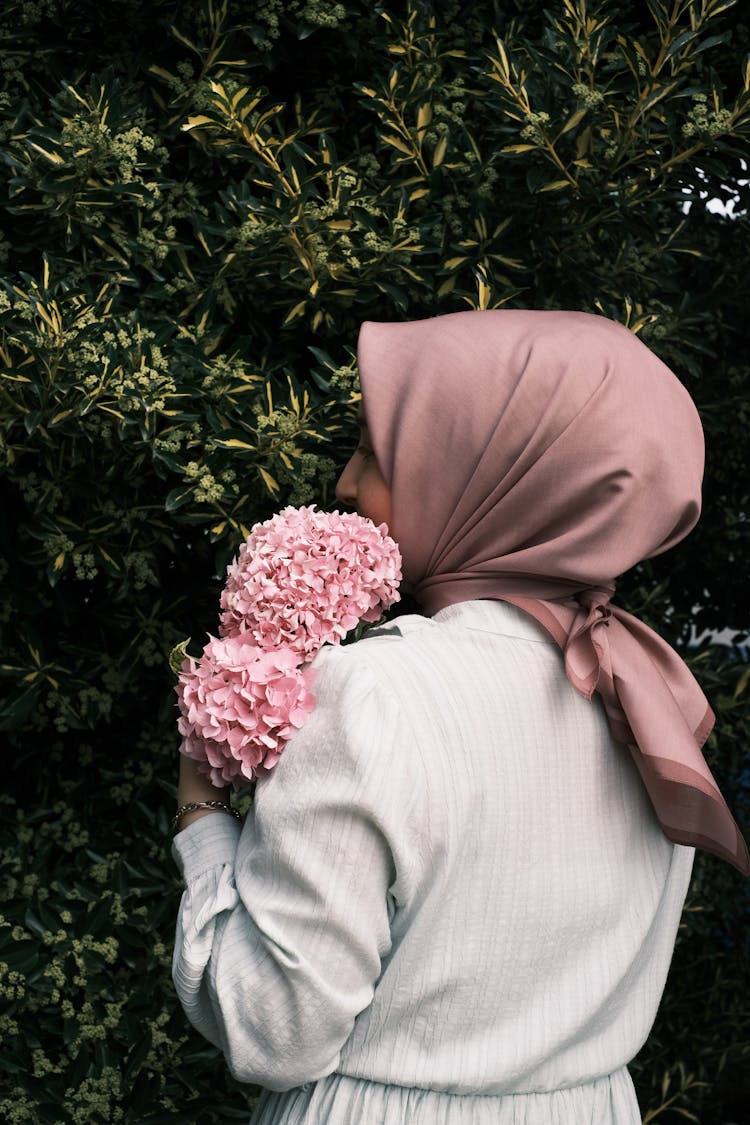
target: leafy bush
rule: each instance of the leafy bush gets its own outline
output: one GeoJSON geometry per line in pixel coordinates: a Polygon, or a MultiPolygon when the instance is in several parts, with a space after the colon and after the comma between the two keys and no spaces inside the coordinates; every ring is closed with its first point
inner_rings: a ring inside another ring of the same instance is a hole
{"type": "MultiPolygon", "coordinates": [[[[599,311],[626,322],[680,374],[700,405],[709,445],[704,520],[686,545],[623,579],[619,599],[657,624],[683,650],[706,630],[747,629],[750,601],[736,570],[747,553],[748,299],[747,140],[750,135],[750,25],[729,0],[520,3],[411,2],[376,10],[362,0],[237,3],[206,0],[20,0],[0,14],[0,269],[0,456],[2,467],[2,724],[11,764],[0,831],[4,878],[0,950],[3,998],[0,1115],[12,1122],[246,1120],[248,1098],[177,1011],[167,975],[178,884],[166,852],[176,744],[168,651],[178,639],[214,628],[220,574],[248,526],[285,502],[327,501],[351,431],[356,388],[355,340],[361,320],[413,318],[472,307],[566,307],[599,311]],[[711,197],[734,203],[734,219],[708,209],[711,197]]],[[[748,1098],[748,897],[735,873],[701,857],[659,1022],[634,1071],[648,1120],[741,1121],[748,1098]]],[[[720,714],[709,754],[738,817],[750,824],[744,650],[704,643],[689,652],[720,714]]]]}

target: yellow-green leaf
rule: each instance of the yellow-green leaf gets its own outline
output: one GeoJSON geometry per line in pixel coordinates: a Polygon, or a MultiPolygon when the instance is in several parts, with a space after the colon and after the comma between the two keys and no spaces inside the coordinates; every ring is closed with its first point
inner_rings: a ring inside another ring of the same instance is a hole
{"type": "Polygon", "coordinates": [[[493,261],[498,261],[510,268],[515,269],[523,269],[523,262],[518,259],[507,257],[503,255],[493,253],[489,256],[493,261]]]}
{"type": "Polygon", "coordinates": [[[447,134],[443,134],[436,145],[433,155],[433,167],[438,167],[443,162],[447,148],[447,134]]]}
{"type": "Polygon", "coordinates": [[[289,312],[286,316],[283,322],[283,326],[285,326],[303,315],[306,309],[307,304],[307,300],[305,299],[297,303],[289,312]]]}
{"type": "Polygon", "coordinates": [[[151,65],[148,69],[148,73],[152,73],[158,76],[170,81],[174,79],[174,75],[158,65],[151,65]]]}
{"type": "Polygon", "coordinates": [[[251,443],[245,442],[239,439],[233,438],[228,439],[215,439],[214,444],[220,448],[242,450],[257,452],[257,446],[251,443]]]}
{"type": "Polygon", "coordinates": [[[567,180],[557,180],[539,187],[539,192],[558,191],[570,186],[570,182],[567,180]]]}
{"type": "Polygon", "coordinates": [[[196,115],[188,117],[187,121],[181,125],[181,130],[184,131],[206,124],[214,124],[213,119],[205,115],[196,115]]]}
{"type": "Polygon", "coordinates": [[[60,165],[64,163],[63,159],[59,154],[50,152],[34,142],[30,142],[32,148],[36,149],[41,154],[51,162],[57,165],[60,165]]]}
{"type": "Polygon", "coordinates": [[[120,572],[121,568],[114,559],[103,547],[99,546],[99,550],[102,557],[116,570],[120,572]]]}
{"type": "Polygon", "coordinates": [[[417,127],[418,131],[422,131],[426,129],[432,121],[433,111],[430,103],[426,103],[419,107],[417,118],[417,127]]]}
{"type": "Polygon", "coordinates": [[[168,659],[170,668],[175,674],[179,674],[185,661],[190,658],[186,649],[190,643],[190,637],[177,644],[170,652],[168,659]]]}
{"type": "Polygon", "coordinates": [[[171,24],[170,29],[171,34],[179,41],[193,51],[198,52],[198,48],[192,42],[179,32],[175,26],[171,24]]]}
{"type": "Polygon", "coordinates": [[[232,109],[235,110],[243,99],[249,92],[249,87],[245,86],[236,91],[231,100],[232,109]]]}
{"type": "Polygon", "coordinates": [[[559,135],[561,136],[568,132],[581,122],[587,111],[587,107],[584,106],[573,113],[561,130],[559,135]]]}
{"type": "Polygon", "coordinates": [[[270,473],[262,467],[258,466],[258,471],[264,483],[271,494],[274,495],[279,492],[279,487],[278,483],[270,473]]]}
{"type": "Polygon", "coordinates": [[[743,672],[738,681],[734,693],[733,697],[736,701],[745,691],[750,683],[750,667],[743,672]]]}
{"type": "Polygon", "coordinates": [[[496,60],[505,77],[509,77],[510,70],[507,55],[503,43],[498,37],[496,40],[496,45],[498,53],[498,59],[496,60]]]}
{"type": "Polygon", "coordinates": [[[719,3],[715,4],[711,7],[710,14],[711,18],[715,18],[720,13],[734,6],[737,2],[737,0],[724,0],[723,4],[720,0],[719,3]]]}
{"type": "Polygon", "coordinates": [[[389,134],[382,136],[382,141],[387,144],[389,144],[407,155],[413,155],[410,149],[402,139],[394,135],[389,134]]]}
{"type": "Polygon", "coordinates": [[[76,98],[86,109],[90,108],[88,104],[84,98],[77,92],[73,86],[68,83],[64,83],[66,91],[76,98]]]}

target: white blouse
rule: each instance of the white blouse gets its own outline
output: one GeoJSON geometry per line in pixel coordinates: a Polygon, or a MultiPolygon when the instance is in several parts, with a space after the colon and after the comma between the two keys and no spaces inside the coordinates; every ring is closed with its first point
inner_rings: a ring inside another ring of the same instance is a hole
{"type": "Polygon", "coordinates": [[[204,817],[176,835],[173,852],[187,883],[178,918],[173,976],[189,1021],[223,1052],[236,1078],[290,1094],[265,1097],[257,1120],[266,1122],[437,1121],[454,1122],[486,1121],[630,1125],[641,1120],[625,1066],[647,1038],[662,993],[692,866],[693,849],[673,845],[663,836],[628,751],[611,739],[600,703],[585,701],[567,682],[559,649],[540,626],[520,610],[501,602],[477,601],[453,605],[431,618],[403,617],[348,647],[324,649],[316,659],[316,709],[269,776],[260,782],[245,826],[221,814],[204,817]]]}

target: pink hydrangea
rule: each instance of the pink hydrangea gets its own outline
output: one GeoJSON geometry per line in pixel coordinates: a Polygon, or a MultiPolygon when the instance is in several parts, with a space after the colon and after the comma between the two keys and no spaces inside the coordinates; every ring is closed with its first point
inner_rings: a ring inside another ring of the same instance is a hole
{"type": "Polygon", "coordinates": [[[251,780],[273,767],[290,737],[302,726],[316,704],[311,691],[314,674],[289,648],[264,649],[255,645],[245,632],[224,638],[211,638],[198,661],[189,658],[178,678],[179,719],[178,729],[183,738],[181,752],[200,763],[200,769],[217,786],[251,780]]]}
{"type": "Polygon", "coordinates": [[[254,527],[228,570],[227,582],[221,596],[220,638],[210,638],[200,659],[186,658],[178,678],[180,751],[195,760],[216,786],[252,781],[274,767],[287,743],[314,709],[312,657],[325,643],[338,644],[358,623],[378,621],[384,610],[399,599],[398,584],[401,579],[401,554],[385,528],[353,513],[321,513],[310,507],[288,507],[271,519],[254,527]]]}
{"type": "Polygon", "coordinates": [[[375,622],[382,616],[383,610],[399,600],[398,585],[401,579],[401,561],[398,547],[383,524],[378,529],[371,521],[354,513],[320,512],[312,506],[298,508],[288,507],[268,521],[255,526],[227,571],[228,579],[221,596],[220,632],[226,636],[241,628],[248,631],[261,647],[285,645],[309,659],[324,643],[337,643],[360,622],[375,622]]]}

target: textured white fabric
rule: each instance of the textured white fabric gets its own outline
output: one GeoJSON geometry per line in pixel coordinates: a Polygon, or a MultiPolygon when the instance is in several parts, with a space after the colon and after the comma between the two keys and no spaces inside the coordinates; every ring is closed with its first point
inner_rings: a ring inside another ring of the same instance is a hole
{"type": "Polygon", "coordinates": [[[324,650],[317,658],[316,710],[268,778],[258,784],[254,808],[243,828],[222,815],[203,818],[176,835],[173,851],[187,883],[179,914],[174,961],[174,982],[188,1018],[210,1040],[220,1046],[235,1077],[286,1093],[265,1096],[256,1119],[264,1123],[497,1122],[508,1125],[635,1125],[640,1118],[625,1066],[647,1037],[662,993],[692,865],[693,849],[672,845],[662,834],[627,750],[611,740],[601,707],[580,697],[566,680],[559,649],[538,624],[510,604],[478,600],[450,606],[431,619],[409,616],[349,647],[324,650]]]}

